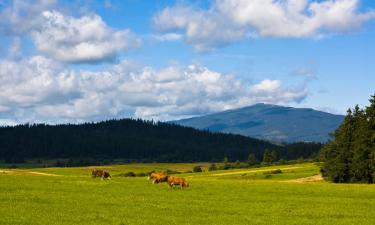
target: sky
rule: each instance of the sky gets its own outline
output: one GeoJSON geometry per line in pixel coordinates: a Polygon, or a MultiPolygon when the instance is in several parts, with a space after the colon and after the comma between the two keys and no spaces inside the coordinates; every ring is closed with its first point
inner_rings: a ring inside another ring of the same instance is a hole
{"type": "Polygon", "coordinates": [[[0,125],[11,125],[25,123],[77,123],[118,118],[139,118],[165,121],[197,116],[262,103],[311,108],[337,114],[344,114],[349,107],[368,105],[368,98],[375,93],[375,1],[371,0],[211,0],[174,1],[108,0],[57,1],[51,0],[18,1],[0,0],[0,125]]]}

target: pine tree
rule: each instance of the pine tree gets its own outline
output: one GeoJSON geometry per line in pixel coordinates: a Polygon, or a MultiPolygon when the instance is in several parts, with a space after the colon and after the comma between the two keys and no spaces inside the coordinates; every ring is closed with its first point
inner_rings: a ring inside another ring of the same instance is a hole
{"type": "Polygon", "coordinates": [[[375,182],[375,95],[372,95],[370,99],[370,104],[371,105],[366,108],[366,118],[368,122],[368,132],[369,150],[369,168],[371,175],[372,183],[375,182]]]}
{"type": "Polygon", "coordinates": [[[256,157],[254,153],[250,153],[248,157],[247,163],[251,166],[256,164],[257,162],[257,161],[256,157]]]}
{"type": "Polygon", "coordinates": [[[271,162],[275,162],[277,159],[278,158],[277,153],[274,149],[271,153],[271,162]]]}
{"type": "Polygon", "coordinates": [[[334,139],[326,144],[322,151],[323,157],[325,161],[324,166],[322,170],[324,176],[333,181],[338,183],[349,182],[350,178],[349,172],[351,148],[352,143],[353,127],[353,115],[351,110],[349,109],[343,123],[340,126],[333,134],[334,139]]]}
{"type": "Polygon", "coordinates": [[[265,149],[263,156],[263,163],[269,165],[272,163],[272,157],[273,157],[270,150],[269,149],[265,149]]]}
{"type": "Polygon", "coordinates": [[[367,119],[364,110],[361,110],[357,104],[353,112],[353,141],[351,147],[351,154],[350,175],[350,181],[357,183],[372,183],[371,173],[369,169],[369,157],[370,153],[369,144],[369,129],[367,119]]]}

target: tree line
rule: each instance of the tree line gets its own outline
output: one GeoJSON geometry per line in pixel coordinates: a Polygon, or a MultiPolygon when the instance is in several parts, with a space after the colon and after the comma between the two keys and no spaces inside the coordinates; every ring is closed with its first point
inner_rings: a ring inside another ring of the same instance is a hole
{"type": "Polygon", "coordinates": [[[186,162],[209,161],[220,161],[227,156],[231,161],[239,160],[246,161],[251,152],[258,161],[262,159],[265,149],[269,149],[277,152],[279,159],[287,159],[308,158],[317,154],[322,146],[318,143],[299,143],[278,145],[265,141],[234,134],[213,133],[208,131],[203,131],[168,123],[148,121],[137,119],[120,119],[94,123],[53,125],[39,124],[27,124],[14,126],[0,127],[0,159],[16,163],[28,159],[42,158],[47,159],[74,159],[74,162],[90,162],[94,163],[99,159],[123,159],[146,162],[186,162]]]}
{"type": "Polygon", "coordinates": [[[321,156],[324,161],[324,165],[322,169],[323,176],[336,183],[375,183],[375,95],[370,97],[370,105],[362,109],[357,104],[353,109],[349,109],[343,122],[337,130],[332,135],[333,139],[325,145],[321,152],[321,156]]]}

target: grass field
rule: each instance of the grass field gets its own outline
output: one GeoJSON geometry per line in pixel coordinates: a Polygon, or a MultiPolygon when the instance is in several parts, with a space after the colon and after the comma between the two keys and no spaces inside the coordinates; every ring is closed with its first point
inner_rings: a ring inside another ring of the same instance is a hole
{"type": "Polygon", "coordinates": [[[167,169],[181,171],[191,170],[195,164],[132,164],[104,167],[109,169],[113,175],[113,180],[92,179],[89,171],[94,167],[22,169],[0,169],[0,224],[118,224],[195,224],[229,225],[234,224],[375,224],[375,185],[349,185],[328,183],[319,179],[319,167],[311,163],[300,164],[235,170],[179,174],[189,181],[191,187],[182,190],[178,188],[170,189],[165,183],[154,185],[144,177],[130,178],[117,176],[121,173],[130,171],[137,172],[144,172],[167,169]],[[267,174],[270,170],[281,169],[282,174],[267,174]]]}

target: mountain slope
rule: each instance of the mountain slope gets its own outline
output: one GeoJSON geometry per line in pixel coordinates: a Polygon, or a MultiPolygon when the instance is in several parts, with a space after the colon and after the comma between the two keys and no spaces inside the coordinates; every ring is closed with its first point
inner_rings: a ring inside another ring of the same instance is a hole
{"type": "Polygon", "coordinates": [[[336,115],[311,109],[286,107],[274,105],[262,104],[258,104],[251,106],[242,108],[199,117],[174,121],[172,122],[181,125],[201,129],[206,129],[211,131],[238,134],[263,139],[280,142],[294,142],[298,141],[317,142],[324,142],[328,140],[330,132],[334,131],[340,124],[343,120],[344,116],[340,115],[336,115]]]}

